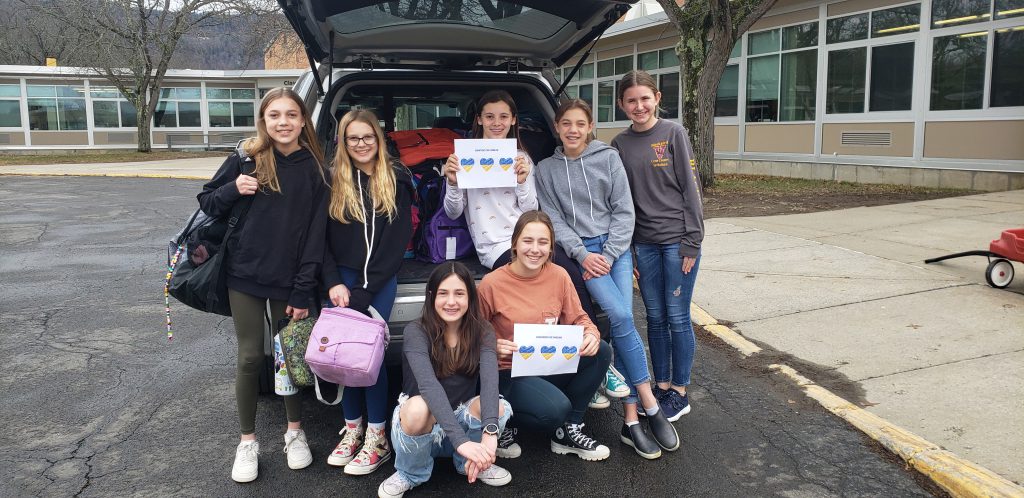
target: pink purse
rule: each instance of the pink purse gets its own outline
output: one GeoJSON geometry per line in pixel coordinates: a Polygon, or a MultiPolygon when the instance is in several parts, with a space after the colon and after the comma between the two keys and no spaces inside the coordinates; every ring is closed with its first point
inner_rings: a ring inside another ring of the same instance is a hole
{"type": "Polygon", "coordinates": [[[305,354],[306,363],[317,377],[341,386],[354,387],[368,387],[376,383],[389,338],[387,324],[383,319],[368,317],[357,311],[346,308],[324,308],[312,330],[305,354]]]}

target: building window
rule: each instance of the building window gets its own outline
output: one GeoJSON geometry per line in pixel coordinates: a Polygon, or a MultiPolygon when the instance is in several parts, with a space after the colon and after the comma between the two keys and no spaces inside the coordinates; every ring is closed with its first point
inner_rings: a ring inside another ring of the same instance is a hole
{"type": "Polygon", "coordinates": [[[63,85],[28,85],[26,89],[30,124],[30,130],[64,131],[79,130],[87,130],[87,123],[84,90],[83,86],[63,85]]]}
{"type": "Polygon", "coordinates": [[[660,106],[662,110],[661,117],[675,119],[679,117],[680,108],[679,103],[680,88],[679,83],[679,72],[670,72],[657,75],[658,81],[658,87],[662,95],[660,106]]]}
{"type": "Polygon", "coordinates": [[[916,32],[920,30],[920,4],[909,5],[874,11],[871,14],[871,24],[872,38],[896,35],[907,33],[916,32]]]}
{"type": "Polygon", "coordinates": [[[256,93],[254,89],[206,88],[206,95],[208,102],[209,123],[211,127],[255,127],[255,107],[256,93]]]}
{"type": "Polygon", "coordinates": [[[1002,29],[996,30],[995,37],[990,102],[991,107],[1018,106],[1024,106],[1024,26],[1011,29],[1002,29]]]}
{"type": "Polygon", "coordinates": [[[162,88],[160,92],[160,100],[157,104],[153,119],[156,127],[182,128],[189,127],[201,127],[200,88],[190,87],[188,88],[162,88]]]}
{"type": "Polygon", "coordinates": [[[931,110],[982,109],[983,101],[987,38],[988,32],[982,31],[973,33],[935,37],[933,43],[931,94],[931,110]]]}
{"type": "Polygon", "coordinates": [[[19,128],[22,126],[21,119],[20,98],[21,94],[20,85],[12,84],[0,84],[0,127],[12,127],[19,128]]]}
{"type": "Polygon", "coordinates": [[[758,57],[747,57],[746,122],[799,121],[814,120],[817,70],[818,21],[750,34],[748,38],[748,55],[760,54],[758,57]]]}
{"type": "Polygon", "coordinates": [[[137,115],[135,106],[126,100],[116,88],[108,87],[90,87],[90,93],[92,101],[94,126],[98,128],[132,128],[137,126],[137,115]]]}
{"type": "Polygon", "coordinates": [[[862,47],[850,49],[830,51],[828,55],[827,85],[826,96],[826,113],[830,114],[847,113],[860,113],[864,111],[865,78],[867,49],[862,47]]]}
{"type": "Polygon", "coordinates": [[[995,0],[995,19],[1024,16],[1024,0],[995,0]]]}
{"type": "Polygon", "coordinates": [[[598,61],[596,65],[597,85],[596,117],[598,122],[611,122],[628,120],[627,116],[618,107],[616,103],[616,85],[620,77],[634,68],[632,55],[628,55],[606,60],[598,61]]]}
{"type": "Polygon", "coordinates": [[[869,28],[869,13],[860,14],[837,18],[829,19],[826,24],[826,42],[829,44],[867,39],[869,28]]]}
{"type": "Polygon", "coordinates": [[[887,111],[910,110],[912,106],[912,89],[913,81],[915,44],[911,42],[898,44],[877,46],[872,48],[871,55],[871,71],[869,105],[869,111],[887,111]]]}
{"type": "Polygon", "coordinates": [[[738,97],[739,75],[739,67],[736,63],[726,67],[719,82],[718,89],[716,94],[715,117],[734,117],[738,115],[738,97]]]}
{"type": "MultiPolygon", "coordinates": [[[[577,98],[585,101],[594,109],[594,94],[593,83],[595,67],[595,63],[586,63],[581,66],[579,70],[565,90],[566,94],[571,98],[577,98]]],[[[571,68],[564,68],[566,77],[571,72],[571,68]]]]}
{"type": "Polygon", "coordinates": [[[933,0],[932,7],[932,28],[939,28],[959,25],[989,20],[991,4],[990,0],[933,0]]]}
{"type": "Polygon", "coordinates": [[[805,50],[795,52],[783,53],[782,58],[782,67],[780,110],[779,121],[814,121],[816,104],[815,102],[817,69],[817,50],[805,50]]]}

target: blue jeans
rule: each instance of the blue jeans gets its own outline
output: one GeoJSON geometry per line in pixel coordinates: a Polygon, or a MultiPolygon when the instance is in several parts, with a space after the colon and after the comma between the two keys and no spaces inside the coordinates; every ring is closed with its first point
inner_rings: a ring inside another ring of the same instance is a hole
{"type": "Polygon", "coordinates": [[[677,387],[690,385],[690,377],[696,343],[690,316],[690,306],[700,261],[699,255],[691,271],[687,274],[682,273],[682,259],[678,252],[679,244],[656,244],[634,243],[639,274],[639,288],[646,308],[648,326],[647,330],[655,381],[661,383],[670,382],[677,387]]]}
{"type": "MultiPolygon", "coordinates": [[[[395,454],[395,468],[406,480],[415,486],[422,484],[431,477],[435,457],[451,457],[456,471],[464,474],[466,459],[457,453],[441,427],[435,423],[431,431],[425,435],[412,436],[405,434],[400,424],[400,409],[406,395],[402,394],[393,412],[391,438],[395,454]]],[[[482,422],[470,413],[469,406],[471,402],[459,405],[454,412],[457,421],[471,441],[480,443],[482,435],[482,422]]],[[[503,399],[498,400],[503,407],[503,414],[498,420],[499,432],[504,428],[512,413],[511,405],[503,399]]]]}
{"type": "MultiPolygon", "coordinates": [[[[591,296],[607,314],[609,319],[611,340],[614,348],[614,364],[630,386],[630,395],[624,399],[624,403],[636,403],[637,399],[635,386],[650,382],[650,377],[645,349],[634,323],[632,310],[633,288],[633,273],[632,254],[627,251],[614,261],[610,272],[603,276],[586,280],[586,286],[591,296]]],[[[596,237],[581,239],[589,252],[600,254],[607,239],[607,234],[596,237]]]]}
{"type": "MultiPolygon", "coordinates": [[[[342,409],[345,419],[352,420],[360,418],[365,408],[367,413],[367,422],[372,423],[385,423],[387,415],[388,379],[387,370],[382,362],[381,367],[376,384],[370,387],[346,387],[342,403],[342,409]]],[[[386,321],[392,310],[397,292],[397,277],[395,276],[379,291],[374,295],[371,304],[386,321]]],[[[338,270],[345,285],[350,288],[354,286],[360,276],[359,270],[339,266],[338,270]]]]}

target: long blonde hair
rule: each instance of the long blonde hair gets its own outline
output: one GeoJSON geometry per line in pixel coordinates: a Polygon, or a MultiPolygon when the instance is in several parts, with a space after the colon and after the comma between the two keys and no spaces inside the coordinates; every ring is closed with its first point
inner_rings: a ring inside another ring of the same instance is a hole
{"type": "Polygon", "coordinates": [[[377,139],[377,160],[369,180],[369,191],[375,214],[387,214],[389,221],[393,220],[397,214],[396,195],[396,177],[391,165],[391,158],[387,152],[384,134],[379,125],[378,118],[371,110],[356,109],[348,112],[342,117],[338,127],[338,143],[334,160],[333,185],[329,213],[333,219],[346,224],[351,221],[366,222],[362,200],[353,173],[353,165],[348,152],[345,134],[349,125],[356,121],[365,123],[371,127],[377,139]]]}
{"type": "Polygon", "coordinates": [[[287,98],[292,100],[302,112],[304,126],[299,137],[299,144],[309,150],[314,157],[322,176],[324,159],[322,150],[315,134],[311,120],[304,103],[298,94],[289,88],[279,87],[268,91],[261,101],[256,126],[258,136],[244,140],[242,147],[246,154],[255,159],[256,166],[255,173],[259,186],[280,193],[281,191],[276,170],[276,163],[273,147],[274,143],[267,131],[264,115],[270,103],[280,98],[287,98]]]}

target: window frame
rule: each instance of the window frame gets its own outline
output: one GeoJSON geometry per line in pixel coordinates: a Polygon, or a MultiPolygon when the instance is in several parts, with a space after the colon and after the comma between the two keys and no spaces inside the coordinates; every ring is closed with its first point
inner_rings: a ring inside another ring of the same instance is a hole
{"type": "MultiPolygon", "coordinates": [[[[639,69],[640,56],[643,54],[656,54],[658,65],[657,69],[648,70],[644,70],[654,78],[660,90],[663,85],[661,85],[661,77],[667,74],[676,74],[678,85],[676,94],[677,104],[679,108],[675,116],[659,114],[659,118],[679,120],[682,115],[683,104],[681,88],[682,84],[680,80],[680,68],[678,62],[673,66],[661,66],[661,56],[662,52],[668,50],[674,52],[674,46],[671,46],[642,52],[637,51],[634,60],[634,68],[639,69]]],[[[663,91],[662,96],[662,101],[666,97],[663,91]]],[[[631,123],[628,119],[626,122],[631,123]]]]}
{"type": "Polygon", "coordinates": [[[18,91],[18,96],[14,97],[8,96],[4,97],[0,97],[0,101],[8,102],[12,101],[17,103],[18,107],[18,120],[19,124],[16,126],[0,126],[0,131],[7,132],[16,132],[25,130],[26,128],[25,114],[26,106],[22,105],[22,101],[26,101],[25,90],[21,87],[24,86],[20,83],[4,83],[1,85],[15,87],[18,91]]]}
{"type": "Polygon", "coordinates": [[[202,111],[205,116],[205,122],[210,131],[221,130],[225,131],[234,130],[248,130],[256,128],[257,118],[256,114],[259,112],[259,90],[254,86],[250,88],[242,88],[217,86],[217,83],[224,84],[229,84],[220,82],[212,83],[207,82],[202,89],[202,100],[204,104],[202,111]],[[212,115],[210,106],[213,104],[227,104],[229,111],[229,117],[231,124],[228,126],[215,126],[212,121],[212,115]],[[241,125],[237,124],[238,117],[235,112],[235,103],[248,103],[253,105],[252,125],[241,125]],[[249,99],[243,98],[234,98],[234,91],[239,91],[242,90],[253,91],[253,98],[249,99]],[[212,97],[208,96],[211,90],[228,90],[228,98],[212,97]]]}
{"type": "MultiPolygon", "coordinates": [[[[915,77],[924,77],[927,83],[924,87],[927,94],[923,102],[923,114],[926,121],[940,120],[945,121],[958,121],[976,120],[980,118],[1019,119],[1024,111],[1024,106],[991,107],[991,85],[994,66],[995,32],[1005,29],[1013,29],[1024,30],[1024,16],[1019,16],[931,29],[926,39],[927,45],[921,59],[928,64],[922,73],[915,72],[915,77]],[[982,108],[973,109],[932,110],[930,100],[935,38],[982,32],[986,33],[985,65],[982,108]]],[[[994,0],[989,3],[994,7],[994,0]]]]}
{"type": "Polygon", "coordinates": [[[100,85],[94,86],[90,85],[89,90],[89,111],[93,118],[93,124],[92,129],[98,131],[121,130],[132,130],[138,128],[137,124],[134,126],[125,126],[123,121],[122,108],[122,104],[132,105],[116,87],[105,85],[100,85]],[[118,127],[111,127],[99,126],[95,120],[95,102],[114,102],[117,104],[118,116],[118,127]],[[94,93],[100,91],[113,91],[118,93],[118,97],[100,97],[94,96],[94,93]]]}
{"type": "MultiPolygon", "coordinates": [[[[630,45],[633,51],[631,54],[612,57],[604,59],[598,59],[595,57],[594,63],[593,94],[593,103],[592,108],[596,125],[605,125],[605,127],[625,127],[629,125],[630,121],[628,118],[623,120],[614,119],[619,111],[615,96],[616,94],[617,83],[625,73],[617,73],[607,76],[598,76],[598,65],[602,62],[612,61],[614,71],[614,65],[616,60],[629,57],[632,63],[631,65],[632,69],[636,69],[637,65],[637,56],[636,47],[635,43],[630,45]],[[609,121],[602,121],[600,118],[600,97],[601,83],[605,83],[611,81],[612,83],[612,104],[611,115],[613,119],[609,121]]],[[[603,49],[606,51],[616,50],[616,48],[603,49]]]]}
{"type": "MultiPolygon", "coordinates": [[[[924,42],[924,33],[928,33],[928,26],[921,21],[926,15],[930,17],[930,2],[927,9],[924,1],[918,0],[825,17],[822,24],[827,24],[828,20],[863,14],[868,14],[869,20],[867,37],[859,40],[829,43],[823,45],[824,56],[820,59],[823,64],[819,69],[819,74],[825,75],[820,85],[825,91],[821,98],[822,123],[844,123],[862,121],[878,121],[893,122],[910,121],[914,119],[923,74],[915,69],[911,83],[911,108],[907,110],[889,111],[870,111],[871,75],[874,47],[907,43],[914,43],[915,54],[921,54],[918,44],[924,42]],[[828,113],[828,104],[827,100],[828,86],[827,73],[833,51],[850,49],[861,48],[866,49],[863,112],[857,113],[828,113]],[[872,13],[915,4],[921,5],[918,30],[903,33],[877,37],[872,36],[873,22],[872,13]]],[[[930,73],[930,61],[928,64],[930,73]]]]}
{"type": "Polygon", "coordinates": [[[28,121],[21,126],[31,132],[90,132],[90,119],[91,111],[89,103],[89,86],[85,79],[79,83],[53,84],[30,84],[26,82],[24,86],[24,99],[28,117],[28,121]],[[32,129],[30,100],[52,100],[55,105],[57,129],[32,129]],[[85,123],[84,127],[80,129],[67,129],[62,126],[67,121],[61,118],[61,100],[81,100],[85,123]],[[29,87],[49,87],[53,89],[53,96],[29,96],[29,87]],[[67,87],[80,90],[81,96],[72,96],[62,95],[57,91],[57,87],[67,87]]]}
{"type": "Polygon", "coordinates": [[[155,131],[160,130],[175,130],[198,131],[204,130],[204,118],[206,115],[204,111],[204,98],[205,94],[203,86],[174,86],[172,82],[169,86],[164,86],[159,89],[157,107],[164,103],[175,103],[175,126],[160,126],[157,121],[156,110],[150,118],[151,129],[155,131]],[[199,108],[198,110],[200,118],[198,126],[180,126],[180,107],[178,104],[182,102],[197,103],[199,108]],[[176,94],[170,94],[173,96],[168,98],[162,97],[164,90],[176,90],[180,88],[189,90],[196,89],[199,93],[199,97],[195,99],[189,98],[178,98],[176,94]]]}
{"type": "MultiPolygon", "coordinates": [[[[805,120],[782,121],[782,67],[784,55],[791,53],[810,51],[815,51],[815,60],[820,62],[820,55],[824,47],[825,21],[820,17],[813,20],[807,20],[775,26],[761,30],[749,32],[743,35],[744,46],[737,59],[741,59],[738,97],[743,99],[738,101],[737,110],[738,115],[735,122],[718,122],[716,117],[716,124],[734,124],[738,123],[766,125],[773,124],[815,124],[819,112],[818,108],[820,83],[822,78],[820,63],[816,70],[814,90],[815,94],[813,111],[815,115],[815,119],[805,120]],[[776,119],[772,121],[751,121],[747,119],[747,87],[749,83],[749,60],[753,58],[768,57],[777,56],[777,100],[776,119]],[[816,44],[811,46],[783,49],[784,40],[783,29],[815,23],[818,31],[816,44]],[[752,56],[748,54],[747,36],[765,32],[778,31],[779,47],[777,51],[761,53],[752,56]],[[742,121],[739,120],[742,115],[742,121]]],[[[728,65],[732,64],[735,59],[730,59],[728,65]]]]}

